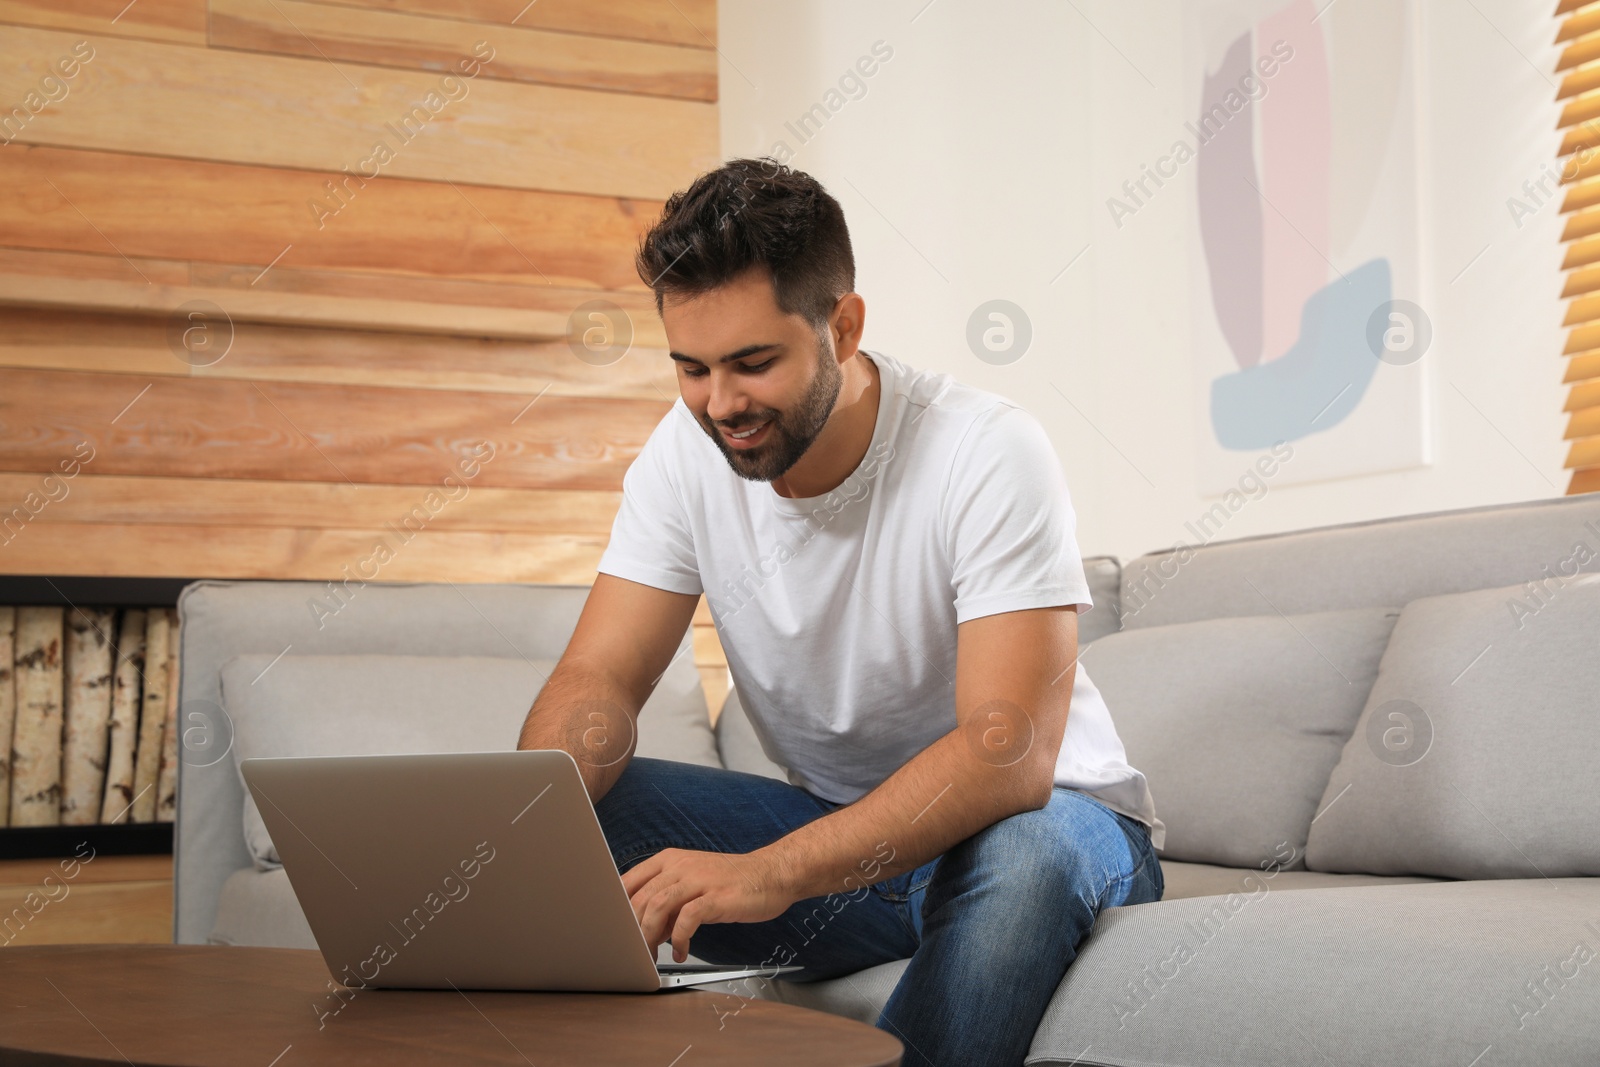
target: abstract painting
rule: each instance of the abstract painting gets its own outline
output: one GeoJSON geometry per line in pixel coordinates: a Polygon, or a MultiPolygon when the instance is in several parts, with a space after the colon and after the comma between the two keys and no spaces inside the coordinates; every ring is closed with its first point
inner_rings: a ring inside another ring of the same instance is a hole
{"type": "Polygon", "coordinates": [[[1190,57],[1187,134],[1194,143],[1191,259],[1194,363],[1199,406],[1198,483],[1202,494],[1222,493],[1258,455],[1282,442],[1293,450],[1275,482],[1307,482],[1407,468],[1429,463],[1427,359],[1433,333],[1420,285],[1415,76],[1416,26],[1412,0],[1195,0],[1185,8],[1190,57]]]}

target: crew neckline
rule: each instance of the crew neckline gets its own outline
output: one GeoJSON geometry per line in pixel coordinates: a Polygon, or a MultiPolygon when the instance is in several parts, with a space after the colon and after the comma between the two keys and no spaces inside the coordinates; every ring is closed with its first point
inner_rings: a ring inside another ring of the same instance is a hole
{"type": "Polygon", "coordinates": [[[872,438],[861,460],[839,485],[821,495],[799,498],[782,496],[767,482],[766,495],[771,499],[774,510],[789,517],[808,517],[847,482],[861,473],[869,462],[877,463],[875,456],[887,432],[888,413],[895,382],[884,358],[866,349],[859,349],[878,368],[880,393],[872,438]]]}

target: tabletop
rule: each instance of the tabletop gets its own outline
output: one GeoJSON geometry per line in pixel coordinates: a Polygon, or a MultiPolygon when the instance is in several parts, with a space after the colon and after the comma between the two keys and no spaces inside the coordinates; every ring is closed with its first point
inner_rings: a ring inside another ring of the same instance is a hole
{"type": "Polygon", "coordinates": [[[854,1020],[727,992],[689,989],[646,994],[461,991],[361,990],[334,984],[320,954],[310,950],[188,945],[58,945],[4,948],[0,964],[0,1063],[181,1065],[244,1064],[279,1067],[338,1064],[394,1067],[436,1063],[551,1067],[594,1064],[678,1067],[736,1063],[894,1067],[900,1063],[901,1045],[893,1036],[854,1020]]]}

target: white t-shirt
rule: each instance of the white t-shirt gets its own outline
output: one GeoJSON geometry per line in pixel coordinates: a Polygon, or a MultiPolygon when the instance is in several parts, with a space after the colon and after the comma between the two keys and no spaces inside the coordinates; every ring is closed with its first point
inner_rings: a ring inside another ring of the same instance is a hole
{"type": "MultiPolygon", "coordinates": [[[[811,498],[784,498],[768,483],[740,478],[679,398],[624,475],[623,499],[598,571],[685,595],[705,593],[741,702],[768,757],[789,770],[790,782],[834,802],[849,803],[869,792],[933,741],[956,728],[955,682],[958,624],[985,615],[1056,605],[1092,605],[1075,536],[1075,517],[1059,462],[1046,432],[1026,410],[1000,396],[863,349],[880,370],[880,398],[871,444],[854,473],[829,494],[811,498]]],[[[1146,824],[1158,849],[1165,839],[1144,775],[1130,766],[1106,705],[1080,662],[1054,779],[1146,824]]]]}

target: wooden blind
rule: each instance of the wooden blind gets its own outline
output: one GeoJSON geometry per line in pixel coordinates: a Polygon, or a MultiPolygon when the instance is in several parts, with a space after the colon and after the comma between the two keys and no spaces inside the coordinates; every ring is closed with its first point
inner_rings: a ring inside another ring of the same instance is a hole
{"type": "Polygon", "coordinates": [[[1565,464],[1572,472],[1568,494],[1600,491],[1600,3],[1589,0],[1560,0],[1555,13],[1559,22],[1556,43],[1562,47],[1556,70],[1563,75],[1557,98],[1562,103],[1558,128],[1564,131],[1558,152],[1565,195],[1561,209],[1567,220],[1561,237],[1566,247],[1563,267],[1567,274],[1562,296],[1569,301],[1564,323],[1570,329],[1563,353],[1568,363],[1563,381],[1568,384],[1566,439],[1571,442],[1565,464]]]}

